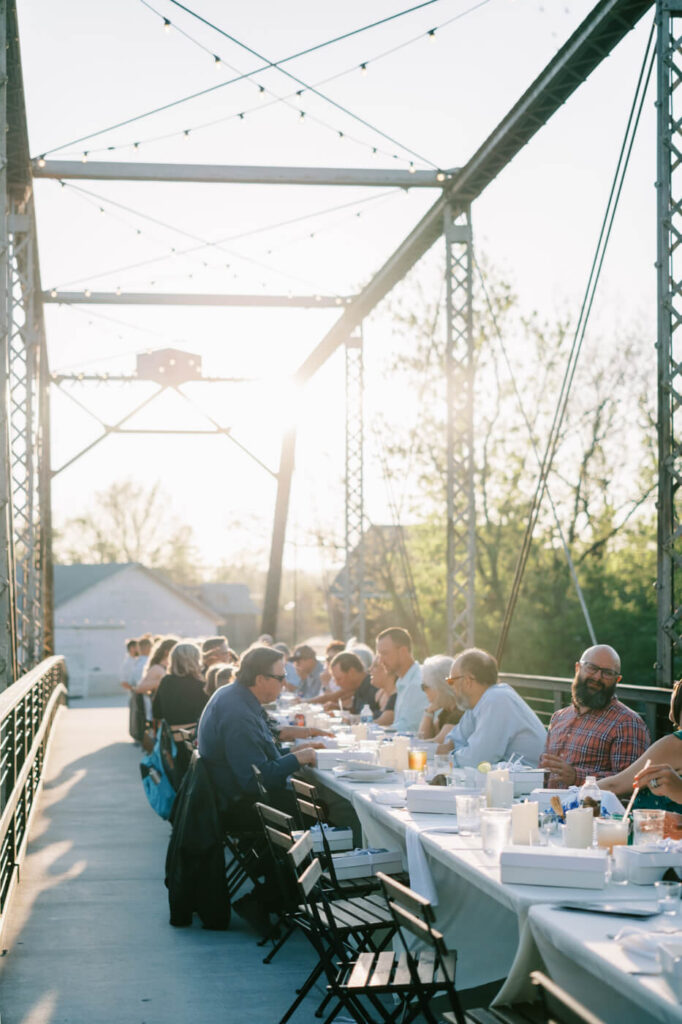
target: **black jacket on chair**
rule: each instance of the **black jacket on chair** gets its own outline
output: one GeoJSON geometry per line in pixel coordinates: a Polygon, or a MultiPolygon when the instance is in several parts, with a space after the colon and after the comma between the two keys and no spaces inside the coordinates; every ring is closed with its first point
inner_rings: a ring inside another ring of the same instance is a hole
{"type": "Polygon", "coordinates": [[[170,924],[178,927],[191,925],[193,912],[197,912],[205,929],[226,930],[230,922],[230,904],[226,878],[221,824],[210,778],[206,767],[199,755],[195,754],[186,773],[176,799],[171,818],[173,829],[167,852],[165,870],[165,883],[169,891],[170,924]]]}

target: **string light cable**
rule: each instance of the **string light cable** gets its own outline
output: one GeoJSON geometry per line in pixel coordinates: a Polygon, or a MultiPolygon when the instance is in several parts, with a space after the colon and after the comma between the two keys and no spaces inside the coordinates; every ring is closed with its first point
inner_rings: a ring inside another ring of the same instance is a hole
{"type": "MultiPolygon", "coordinates": [[[[190,256],[206,248],[218,249],[235,258],[249,261],[248,257],[223,248],[224,243],[302,222],[331,213],[373,203],[402,194],[400,190],[392,189],[356,200],[298,216],[226,237],[215,241],[208,241],[193,234],[126,205],[103,196],[81,186],[64,181],[59,183],[101,210],[100,203],[104,203],[199,242],[198,245],[179,250],[172,248],[167,254],[94,275],[73,279],[56,286],[62,288],[86,280],[91,281],[106,276],[123,273],[128,270],[162,261],[170,257],[190,256]]],[[[274,270],[263,264],[257,264],[263,269],[274,270]]],[[[306,284],[311,282],[296,278],[306,284]]],[[[204,267],[208,266],[205,261],[201,261],[204,267]]],[[[116,218],[121,222],[126,223],[122,218],[116,218]]]]}
{"type": "Polygon", "coordinates": [[[543,456],[535,491],[530,506],[523,542],[517,561],[513,583],[498,641],[497,660],[501,662],[518,598],[535,528],[539,517],[542,501],[558,446],[572,385],[603,265],[620,197],[655,60],[654,29],[653,24],[648,39],[604,215],[567,363],[553,420],[543,456]]]}
{"type": "MultiPolygon", "coordinates": [[[[299,104],[292,102],[300,97],[301,89],[283,96],[258,84],[258,90],[261,96],[266,94],[272,96],[271,100],[246,109],[196,124],[181,130],[175,130],[124,143],[91,149],[82,153],[81,157],[85,162],[91,156],[131,148],[135,149],[176,138],[188,139],[200,131],[236,120],[243,121],[254,114],[259,114],[281,103],[300,114],[299,104]]],[[[488,4],[492,0],[480,0],[477,3],[425,33],[421,33],[361,63],[352,65],[315,83],[316,87],[325,85],[348,75],[357,73],[358,68],[366,70],[369,65],[373,65],[385,57],[390,56],[425,37],[433,39],[437,32],[488,4]]],[[[306,120],[331,131],[338,137],[370,150],[374,158],[380,155],[392,159],[399,159],[397,154],[368,143],[318,117],[307,113],[306,120]]],[[[44,164],[44,158],[51,150],[42,154],[38,162],[44,164]]],[[[446,173],[439,170],[442,180],[446,180],[446,173]]],[[[240,75],[234,82],[250,77],[240,75]]],[[[139,117],[145,117],[158,111],[152,111],[139,117]]],[[[193,99],[197,94],[185,98],[193,99]]],[[[225,66],[233,67],[224,61],[225,66]]]]}
{"type": "MultiPolygon", "coordinates": [[[[375,22],[294,53],[276,62],[265,61],[261,67],[240,74],[236,77],[195,92],[152,109],[72,140],[59,146],[44,150],[40,158],[68,148],[139,121],[146,118],[173,108],[190,101],[208,95],[226,87],[248,79],[259,73],[285,64],[365,31],[412,12],[441,1],[439,0],[424,0],[424,2],[375,22]]],[[[172,23],[166,24],[170,20],[164,17],[164,27],[169,28],[172,23]]]]}

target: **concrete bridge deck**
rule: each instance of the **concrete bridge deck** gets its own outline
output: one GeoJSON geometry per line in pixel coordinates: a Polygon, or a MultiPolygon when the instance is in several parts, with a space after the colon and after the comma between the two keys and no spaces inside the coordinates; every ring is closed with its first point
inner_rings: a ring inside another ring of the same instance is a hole
{"type": "MultiPolygon", "coordinates": [[[[313,952],[303,938],[295,935],[269,966],[264,966],[255,935],[234,914],[229,932],[205,932],[197,921],[190,929],[173,929],[168,923],[168,902],[163,880],[169,826],[155,815],[145,800],[138,769],[140,751],[127,735],[127,709],[122,701],[78,702],[59,712],[20,882],[12,900],[2,936],[0,966],[0,1017],[2,1024],[168,1024],[172,1022],[277,1024],[312,963],[313,952]]],[[[293,1018],[292,1024],[312,1021],[319,997],[310,996],[293,1018]]]]}

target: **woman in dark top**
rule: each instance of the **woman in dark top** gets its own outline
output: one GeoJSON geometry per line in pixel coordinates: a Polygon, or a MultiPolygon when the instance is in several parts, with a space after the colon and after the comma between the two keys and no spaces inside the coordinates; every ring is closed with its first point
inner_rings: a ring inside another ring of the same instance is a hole
{"type": "Polygon", "coordinates": [[[599,787],[623,796],[631,792],[635,785],[640,786],[634,805],[634,809],[661,809],[682,814],[682,781],[679,774],[682,770],[682,687],[682,680],[678,680],[674,685],[671,696],[669,718],[675,728],[674,732],[658,739],[629,767],[616,775],[598,780],[599,787]],[[652,763],[645,769],[647,761],[652,763]]]}
{"type": "Polygon", "coordinates": [[[454,692],[447,683],[452,667],[452,659],[444,655],[435,655],[426,659],[422,666],[422,688],[429,701],[418,730],[418,738],[423,739],[434,739],[441,743],[454,724],[458,722],[462,714],[457,708],[454,692]]]}
{"type": "Polygon", "coordinates": [[[165,719],[170,726],[183,726],[196,724],[209,698],[204,690],[204,681],[200,665],[200,652],[198,646],[190,642],[180,642],[171,650],[169,674],[163,677],[156,691],[153,702],[153,715],[155,720],[165,719]]]}

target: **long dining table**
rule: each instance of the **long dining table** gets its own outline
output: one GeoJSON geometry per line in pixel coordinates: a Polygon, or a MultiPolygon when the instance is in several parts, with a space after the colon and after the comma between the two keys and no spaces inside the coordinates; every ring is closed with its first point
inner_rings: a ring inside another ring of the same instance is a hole
{"type": "Polygon", "coordinates": [[[603,890],[501,883],[499,858],[483,852],[480,835],[459,836],[454,815],[410,813],[406,807],[379,802],[389,787],[351,781],[332,771],[308,769],[319,788],[349,801],[358,817],[368,846],[400,850],[413,887],[433,901],[437,926],[450,946],[458,950],[457,985],[464,989],[503,979],[495,1004],[507,1004],[531,998],[530,970],[543,969],[608,1024],[645,1024],[682,1022],[682,1008],[660,974],[641,973],[642,965],[627,958],[611,936],[633,920],[626,917],[557,909],[560,903],[636,903],[655,907],[654,886],[607,884],[603,890]]]}

